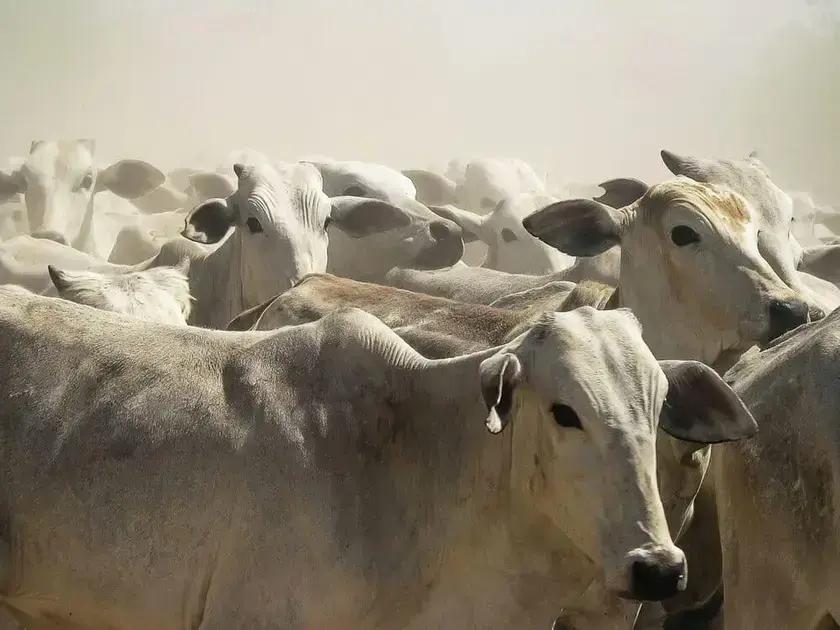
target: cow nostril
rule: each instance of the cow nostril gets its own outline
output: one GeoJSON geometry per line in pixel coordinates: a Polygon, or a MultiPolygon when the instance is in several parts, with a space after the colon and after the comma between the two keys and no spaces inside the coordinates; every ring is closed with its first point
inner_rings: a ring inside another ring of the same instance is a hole
{"type": "Polygon", "coordinates": [[[631,572],[631,594],[634,599],[646,601],[659,601],[672,597],[686,588],[686,570],[685,561],[666,564],[654,561],[638,560],[632,563],[631,572]]]}
{"type": "Polygon", "coordinates": [[[783,300],[772,300],[768,306],[770,325],[770,330],[771,340],[786,333],[809,321],[809,310],[807,305],[803,302],[796,300],[785,301],[783,300]]]}
{"type": "Polygon", "coordinates": [[[437,221],[430,224],[430,235],[436,240],[444,240],[450,237],[453,233],[453,231],[447,223],[437,221]]]}

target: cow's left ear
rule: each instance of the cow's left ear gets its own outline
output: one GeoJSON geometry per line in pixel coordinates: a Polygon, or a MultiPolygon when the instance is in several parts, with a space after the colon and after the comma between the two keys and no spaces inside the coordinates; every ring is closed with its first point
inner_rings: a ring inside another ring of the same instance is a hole
{"type": "Polygon", "coordinates": [[[197,206],[186,218],[185,227],[181,234],[185,238],[203,244],[217,244],[237,222],[238,216],[235,206],[226,199],[210,199],[197,206]]]}
{"type": "Polygon", "coordinates": [[[594,256],[602,253],[620,243],[623,230],[622,212],[594,200],[578,199],[557,202],[531,214],[522,221],[523,227],[532,235],[562,252],[572,256],[594,256]]]}
{"type": "Polygon", "coordinates": [[[479,366],[482,394],[489,413],[484,424],[492,434],[499,434],[508,424],[512,414],[515,391],[522,378],[522,369],[518,358],[513,354],[502,352],[483,361],[479,366]]]}
{"type": "Polygon", "coordinates": [[[600,196],[593,199],[605,205],[618,209],[632,204],[645,195],[649,189],[648,185],[640,180],[632,178],[617,178],[600,183],[599,185],[605,192],[600,196]]]}
{"type": "Polygon", "coordinates": [[[145,195],[163,184],[166,178],[162,172],[150,164],[139,160],[121,160],[99,172],[96,181],[96,192],[108,190],[123,198],[132,199],[145,195]]]}
{"type": "Polygon", "coordinates": [[[668,380],[669,388],[660,416],[660,427],[675,438],[688,441],[709,444],[738,440],[753,436],[758,429],[755,419],[741,400],[716,372],[704,364],[696,361],[659,361],[660,366],[668,380]]]}

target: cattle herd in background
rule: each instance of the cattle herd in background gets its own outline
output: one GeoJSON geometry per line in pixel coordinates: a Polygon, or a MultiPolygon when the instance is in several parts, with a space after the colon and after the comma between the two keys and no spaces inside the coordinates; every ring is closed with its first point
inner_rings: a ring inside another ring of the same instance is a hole
{"type": "Polygon", "coordinates": [[[826,630],[840,627],[840,306],[840,213],[779,188],[760,159],[724,160],[661,153],[674,178],[650,184],[628,177],[552,191],[523,161],[508,159],[453,160],[445,174],[318,157],[288,164],[244,152],[213,170],[181,168],[167,174],[139,159],[98,165],[92,140],[38,142],[0,173],[0,595],[9,628],[412,628],[534,628],[580,630],[687,628],[826,630]]]}

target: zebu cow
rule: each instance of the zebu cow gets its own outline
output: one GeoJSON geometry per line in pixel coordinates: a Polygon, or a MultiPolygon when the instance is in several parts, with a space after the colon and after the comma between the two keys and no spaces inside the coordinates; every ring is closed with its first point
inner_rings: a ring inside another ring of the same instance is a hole
{"type": "Polygon", "coordinates": [[[683,156],[663,150],[662,158],[668,168],[675,174],[689,177],[697,181],[727,186],[744,197],[755,210],[753,219],[758,229],[758,250],[784,282],[808,298],[812,308],[812,315],[819,316],[840,306],[840,291],[812,276],[807,265],[802,266],[802,248],[792,233],[793,203],[792,198],[773,182],[765,165],[753,154],[745,160],[734,161],[683,156]]]}
{"type": "Polygon", "coordinates": [[[171,267],[157,267],[142,271],[108,275],[88,271],[66,272],[49,265],[49,274],[59,296],[69,301],[99,309],[124,314],[140,320],[186,326],[191,307],[188,278],[183,274],[185,270],[171,267]]]}
{"type": "Polygon", "coordinates": [[[165,176],[151,164],[136,160],[121,160],[104,169],[98,169],[93,159],[95,145],[93,140],[33,142],[28,156],[20,168],[12,172],[0,172],[0,195],[19,193],[25,196],[30,232],[56,234],[75,248],[88,253],[107,256],[112,243],[98,243],[95,228],[94,204],[97,194],[102,191],[109,191],[120,197],[131,199],[146,194],[163,183],[165,176]]]}
{"type": "Polygon", "coordinates": [[[826,630],[840,626],[840,389],[840,314],[836,311],[824,319],[782,339],[765,350],[746,355],[726,376],[753,412],[762,430],[747,444],[720,448],[713,465],[723,556],[726,627],[731,629],[778,628],[805,630],[826,630]]]}
{"type": "Polygon", "coordinates": [[[683,555],[671,542],[657,490],[654,451],[657,425],[684,439],[714,441],[751,435],[756,425],[739,400],[711,370],[695,362],[656,362],[642,341],[638,322],[626,311],[603,313],[588,309],[549,316],[506,346],[447,360],[425,360],[373,317],[354,310],[277,332],[237,334],[150,324],[5,287],[0,289],[0,356],[8,359],[0,387],[0,513],[4,551],[0,568],[1,601],[22,619],[89,627],[316,628],[545,627],[562,607],[567,628],[618,629],[631,623],[638,604],[624,598],[660,599],[676,592],[686,582],[683,555]]]}

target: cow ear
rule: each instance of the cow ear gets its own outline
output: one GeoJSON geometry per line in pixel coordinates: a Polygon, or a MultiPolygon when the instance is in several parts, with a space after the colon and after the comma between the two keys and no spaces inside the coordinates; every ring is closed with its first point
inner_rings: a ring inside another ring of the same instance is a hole
{"type": "Polygon", "coordinates": [[[23,174],[20,170],[14,171],[10,173],[0,170],[0,201],[26,191],[26,180],[23,174]]]}
{"type": "Polygon", "coordinates": [[[646,194],[648,190],[648,185],[640,180],[631,178],[619,178],[603,182],[599,185],[605,192],[599,197],[595,197],[594,200],[616,209],[625,207],[631,205],[646,194]]]}
{"type": "Polygon", "coordinates": [[[753,436],[758,428],[753,416],[740,399],[718,374],[705,364],[695,361],[659,361],[660,366],[668,380],[669,388],[660,416],[660,427],[675,438],[687,441],[708,444],[737,440],[753,436]]]}
{"type": "Polygon", "coordinates": [[[465,243],[479,240],[486,241],[484,227],[486,216],[482,216],[467,210],[460,209],[452,205],[446,205],[444,206],[429,206],[430,210],[437,215],[445,219],[452,221],[461,227],[463,240],[465,243]]]}
{"type": "Polygon", "coordinates": [[[53,284],[59,293],[65,292],[70,285],[71,285],[72,281],[68,274],[64,271],[52,265],[47,265],[48,272],[53,284]]]}
{"type": "Polygon", "coordinates": [[[395,206],[383,201],[361,197],[339,196],[331,199],[332,208],[330,217],[333,225],[353,238],[358,238],[375,233],[383,232],[410,224],[411,220],[406,212],[395,206]]]}
{"type": "Polygon", "coordinates": [[[108,190],[120,197],[127,199],[134,199],[148,193],[162,185],[166,178],[162,172],[147,162],[136,160],[121,160],[99,172],[96,181],[96,192],[108,190]]]}
{"type": "Polygon", "coordinates": [[[234,207],[225,199],[210,199],[197,206],[186,218],[185,227],[181,234],[187,239],[204,244],[214,244],[219,242],[236,223],[237,219],[237,213],[234,207]]]}
{"type": "Polygon", "coordinates": [[[232,331],[243,331],[254,330],[261,317],[268,308],[277,300],[278,296],[274,296],[265,302],[242,312],[230,321],[225,330],[232,331]]]}
{"type": "Polygon", "coordinates": [[[602,253],[620,243],[623,228],[621,215],[619,211],[593,200],[580,199],[556,202],[526,217],[522,223],[529,233],[562,252],[572,256],[594,256],[602,253]]]}
{"type": "Polygon", "coordinates": [[[237,190],[237,186],[230,176],[214,172],[197,172],[189,175],[189,185],[197,199],[201,201],[217,198],[227,198],[237,190]]]}
{"type": "Polygon", "coordinates": [[[512,416],[515,391],[522,378],[522,369],[519,360],[515,355],[503,352],[495,355],[483,361],[479,367],[482,393],[488,411],[488,415],[485,422],[486,427],[491,433],[498,434],[507,426],[512,416]]]}

